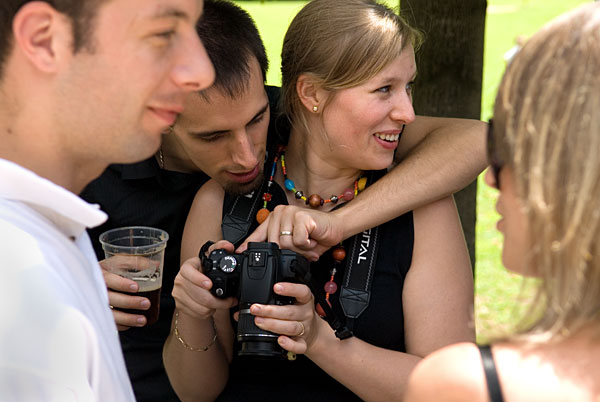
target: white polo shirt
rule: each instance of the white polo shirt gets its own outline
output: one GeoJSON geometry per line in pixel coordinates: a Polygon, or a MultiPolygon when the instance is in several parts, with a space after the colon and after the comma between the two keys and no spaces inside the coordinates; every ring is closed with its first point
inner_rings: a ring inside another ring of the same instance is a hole
{"type": "Polygon", "coordinates": [[[125,366],[116,328],[109,306],[106,287],[86,229],[104,223],[107,215],[67,190],[11,162],[0,159],[0,400],[5,401],[135,401],[125,366]]]}

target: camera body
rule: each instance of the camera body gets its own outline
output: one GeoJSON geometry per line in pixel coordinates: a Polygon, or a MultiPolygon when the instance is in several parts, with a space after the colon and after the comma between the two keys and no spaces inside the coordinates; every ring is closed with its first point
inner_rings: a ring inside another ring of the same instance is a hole
{"type": "Polygon", "coordinates": [[[308,283],[310,279],[310,267],[307,259],[290,250],[281,250],[276,243],[266,242],[249,242],[247,250],[240,254],[229,253],[222,249],[213,250],[207,258],[203,250],[208,248],[206,244],[201,248],[200,255],[204,274],[210,278],[213,284],[211,291],[214,296],[222,298],[234,296],[239,299],[239,318],[237,332],[237,340],[241,342],[240,355],[263,357],[285,357],[286,353],[277,343],[278,335],[271,332],[262,330],[255,325],[254,318],[250,313],[249,307],[255,303],[277,305],[292,304],[295,299],[274,294],[273,285],[278,282],[308,283]]]}

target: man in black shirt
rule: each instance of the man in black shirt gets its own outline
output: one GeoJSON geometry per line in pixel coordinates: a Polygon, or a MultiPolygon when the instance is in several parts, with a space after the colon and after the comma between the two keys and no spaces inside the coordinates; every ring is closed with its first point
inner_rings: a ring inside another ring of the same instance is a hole
{"type": "MultiPolygon", "coordinates": [[[[138,164],[111,166],[103,175],[84,190],[82,198],[97,203],[110,215],[107,223],[89,233],[100,261],[105,257],[97,239],[101,232],[116,227],[138,225],[157,227],[167,231],[170,237],[166,250],[159,322],[146,328],[144,315],[124,313],[117,308],[148,309],[149,301],[145,298],[122,294],[137,290],[133,282],[105,272],[109,297],[120,332],[121,341],[133,387],[139,401],[174,401],[178,400],[168,381],[162,362],[162,348],[170,329],[174,308],[174,301],[171,295],[174,279],[179,270],[181,238],[188,210],[197,191],[210,175],[230,193],[246,194],[262,180],[265,151],[273,144],[285,142],[285,138],[279,138],[278,125],[285,125],[286,119],[277,116],[278,89],[264,86],[268,63],[262,42],[252,20],[243,10],[229,2],[205,0],[203,17],[196,28],[216,69],[215,85],[207,90],[188,96],[184,112],[170,131],[164,135],[161,149],[154,157],[138,164]]],[[[398,159],[405,155],[404,160],[387,175],[342,209],[347,213],[373,203],[381,197],[377,192],[385,192],[385,199],[394,199],[395,203],[384,203],[373,213],[360,215],[364,219],[335,220],[344,234],[354,234],[366,227],[374,226],[426,202],[448,195],[469,183],[485,166],[484,138],[485,123],[459,119],[438,119],[419,116],[405,131],[397,155],[398,159]]],[[[326,243],[331,240],[325,232],[318,240],[326,243]]],[[[327,214],[328,219],[336,219],[335,214],[327,214]]]]}

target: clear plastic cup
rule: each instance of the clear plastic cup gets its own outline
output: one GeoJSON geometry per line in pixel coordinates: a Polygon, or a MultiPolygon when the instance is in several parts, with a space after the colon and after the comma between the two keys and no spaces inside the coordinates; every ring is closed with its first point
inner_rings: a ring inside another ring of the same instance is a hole
{"type": "Polygon", "coordinates": [[[169,236],[166,231],[151,227],[134,226],[113,229],[100,234],[99,240],[105,253],[104,268],[118,275],[135,281],[139,286],[138,292],[125,294],[147,297],[150,301],[151,305],[148,310],[132,310],[122,309],[122,311],[134,314],[143,314],[147,319],[147,325],[155,323],[158,319],[159,313],[164,261],[164,253],[169,236]]]}

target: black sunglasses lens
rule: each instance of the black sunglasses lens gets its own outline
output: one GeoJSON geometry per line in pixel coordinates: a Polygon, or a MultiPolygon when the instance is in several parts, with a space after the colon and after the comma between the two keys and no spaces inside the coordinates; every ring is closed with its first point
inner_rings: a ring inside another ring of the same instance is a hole
{"type": "Polygon", "coordinates": [[[500,189],[500,183],[499,176],[502,164],[496,154],[495,144],[493,130],[493,121],[494,120],[490,119],[488,124],[487,141],[487,156],[494,179],[496,188],[500,189]]]}

